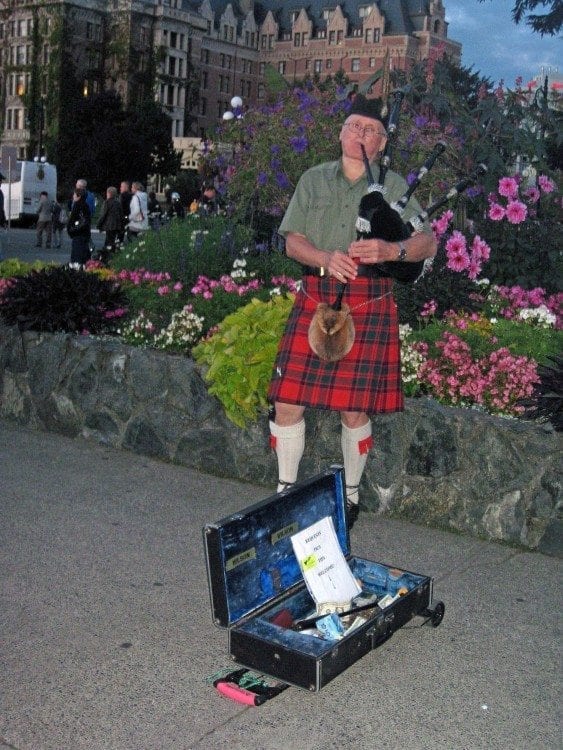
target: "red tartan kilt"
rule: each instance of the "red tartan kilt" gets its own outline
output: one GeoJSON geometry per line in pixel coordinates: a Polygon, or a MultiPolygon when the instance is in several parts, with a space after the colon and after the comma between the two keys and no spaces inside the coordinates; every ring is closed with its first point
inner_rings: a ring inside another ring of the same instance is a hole
{"type": "Polygon", "coordinates": [[[331,410],[373,413],[395,412],[405,408],[401,382],[400,348],[397,307],[391,292],[393,283],[390,279],[360,278],[348,284],[343,301],[351,307],[355,331],[355,339],[351,351],[338,362],[323,362],[311,349],[308,342],[308,328],[319,302],[333,303],[337,292],[337,284],[333,278],[307,277],[303,279],[304,288],[297,296],[280,343],[268,394],[269,400],[331,410]]]}

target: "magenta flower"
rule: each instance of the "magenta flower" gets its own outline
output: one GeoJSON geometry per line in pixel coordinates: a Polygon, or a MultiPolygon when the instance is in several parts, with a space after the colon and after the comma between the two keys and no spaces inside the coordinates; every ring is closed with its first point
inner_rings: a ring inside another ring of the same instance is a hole
{"type": "Polygon", "coordinates": [[[492,203],[489,208],[488,217],[493,221],[501,221],[505,216],[505,211],[504,207],[497,203],[492,203]]]}
{"type": "Polygon", "coordinates": [[[447,263],[447,267],[451,270],[459,272],[465,270],[469,267],[470,259],[467,250],[467,244],[466,239],[460,231],[455,230],[446,243],[447,263]]]}
{"type": "Polygon", "coordinates": [[[540,191],[535,186],[531,186],[524,192],[524,196],[529,202],[535,203],[539,200],[540,196],[540,191]]]}
{"type": "Polygon", "coordinates": [[[486,261],[490,258],[491,248],[479,235],[475,235],[472,243],[471,250],[471,258],[478,262],[486,261]]]}
{"type": "Polygon", "coordinates": [[[544,193],[552,193],[555,189],[555,185],[553,181],[548,177],[544,175],[540,175],[537,181],[540,188],[544,193]]]}
{"type": "Polygon", "coordinates": [[[504,197],[509,198],[515,198],[518,194],[518,181],[513,177],[504,177],[499,180],[498,189],[499,194],[504,197]]]}
{"type": "Polygon", "coordinates": [[[525,204],[520,201],[513,200],[508,202],[506,209],[506,217],[509,222],[513,224],[519,224],[524,222],[527,216],[527,208],[525,204]]]}

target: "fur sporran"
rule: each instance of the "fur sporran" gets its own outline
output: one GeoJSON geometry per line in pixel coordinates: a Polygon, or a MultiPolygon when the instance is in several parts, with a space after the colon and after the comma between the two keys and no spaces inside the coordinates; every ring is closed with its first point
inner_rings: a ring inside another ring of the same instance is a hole
{"type": "Polygon", "coordinates": [[[341,302],[346,284],[342,284],[338,296],[332,305],[323,302],[319,303],[309,326],[308,335],[309,344],[314,353],[322,360],[328,362],[335,362],[343,358],[352,348],[355,337],[355,329],[351,314],[350,306],[341,302]]]}

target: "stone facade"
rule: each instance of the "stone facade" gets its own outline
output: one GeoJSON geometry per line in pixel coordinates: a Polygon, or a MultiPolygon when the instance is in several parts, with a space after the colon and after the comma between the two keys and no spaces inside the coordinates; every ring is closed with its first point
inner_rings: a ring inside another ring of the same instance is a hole
{"type": "MultiPolygon", "coordinates": [[[[2,145],[15,147],[20,160],[40,155],[43,129],[55,130],[61,115],[61,79],[67,82],[71,71],[86,97],[104,90],[115,90],[127,105],[135,105],[152,92],[171,118],[171,137],[211,136],[234,95],[241,97],[248,106],[265,100],[264,70],[269,63],[291,84],[307,76],[321,81],[342,71],[354,85],[367,82],[380,68],[406,70],[420,60],[446,56],[459,63],[462,45],[450,39],[442,0],[342,0],[336,4],[327,0],[290,4],[269,0],[256,3],[251,0],[121,0],[50,0],[23,0],[0,11],[0,118],[3,122],[2,145]]],[[[373,93],[380,95],[383,80],[374,84],[373,93]]]]}
{"type": "MultiPolygon", "coordinates": [[[[266,417],[244,431],[228,421],[218,401],[209,395],[200,370],[191,358],[123,345],[117,339],[83,337],[66,334],[19,333],[17,328],[0,327],[0,417],[29,427],[95,441],[214,474],[266,485],[270,492],[276,481],[276,461],[268,446],[268,426],[266,417]]],[[[362,504],[369,511],[511,543],[550,553],[560,552],[562,490],[561,437],[548,426],[496,418],[472,411],[446,408],[429,399],[409,400],[404,413],[374,417],[375,446],[370,456],[362,487],[362,504]]],[[[335,413],[307,412],[307,448],[300,469],[303,478],[341,461],[339,419],[335,413]]]]}

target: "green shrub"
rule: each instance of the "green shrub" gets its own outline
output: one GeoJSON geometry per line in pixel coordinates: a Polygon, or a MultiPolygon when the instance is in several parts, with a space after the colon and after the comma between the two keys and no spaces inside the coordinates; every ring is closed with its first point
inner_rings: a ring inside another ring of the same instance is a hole
{"type": "Polygon", "coordinates": [[[247,228],[235,224],[222,216],[204,217],[188,215],[185,220],[172,220],[170,224],[157,231],[146,232],[138,241],[127,245],[112,258],[111,265],[114,270],[144,268],[153,272],[168,272],[174,280],[179,280],[189,287],[194,285],[199,275],[205,275],[211,278],[217,278],[231,271],[233,261],[244,247],[248,247],[252,240],[251,232],[247,228]]]}
{"type": "Polygon", "coordinates": [[[293,300],[291,296],[276,296],[266,303],[256,299],[225,318],[214,335],[193,349],[192,354],[197,362],[206,366],[205,379],[210,383],[209,392],[217,396],[223,405],[228,418],[237,425],[243,427],[249,422],[256,420],[259,410],[267,408],[266,395],[278,346],[293,300]]]}
{"type": "Polygon", "coordinates": [[[18,325],[21,330],[30,330],[52,332],[63,331],[80,333],[85,331],[95,334],[113,331],[126,303],[126,298],[119,284],[114,281],[104,280],[95,274],[74,270],[67,267],[59,266],[32,272],[25,276],[18,277],[5,289],[0,302],[0,315],[8,325],[18,325]]]}
{"type": "Polygon", "coordinates": [[[441,338],[445,331],[450,331],[468,343],[474,358],[484,357],[505,346],[515,356],[524,356],[532,358],[541,364],[546,362],[548,358],[557,354],[563,349],[563,331],[552,328],[546,329],[539,329],[533,326],[499,317],[494,324],[481,316],[475,323],[469,323],[465,329],[437,319],[421,329],[412,331],[410,339],[427,343],[430,348],[430,356],[436,356],[437,352],[435,345],[441,338]]]}
{"type": "Polygon", "coordinates": [[[46,263],[43,261],[36,261],[32,263],[24,262],[16,258],[9,258],[0,262],[0,278],[10,278],[18,276],[23,276],[34,270],[40,270],[47,267],[54,267],[55,263],[46,263]]]}

